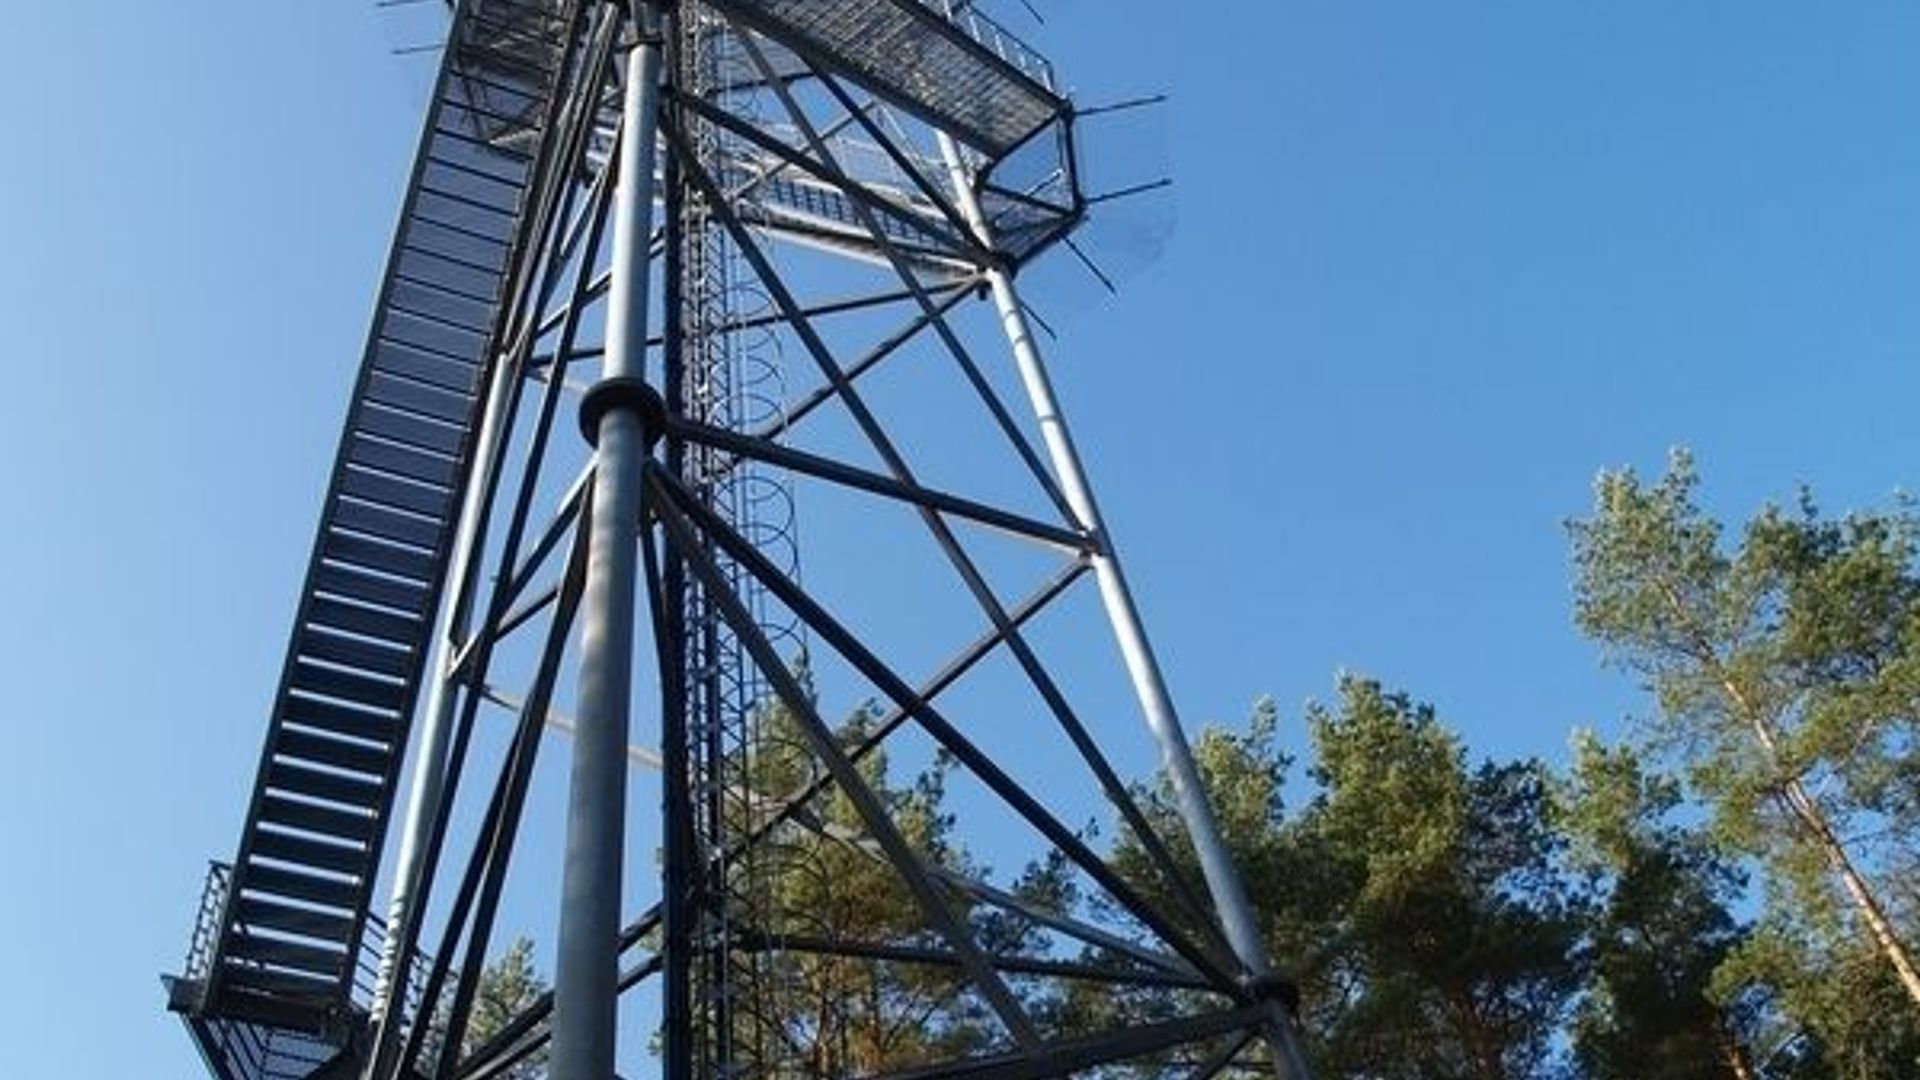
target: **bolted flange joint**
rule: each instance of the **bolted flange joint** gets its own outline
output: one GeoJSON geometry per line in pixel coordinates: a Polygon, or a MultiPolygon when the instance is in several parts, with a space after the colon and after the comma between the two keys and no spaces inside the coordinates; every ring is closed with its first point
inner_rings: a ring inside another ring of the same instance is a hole
{"type": "Polygon", "coordinates": [[[639,377],[615,377],[600,380],[587,390],[580,404],[579,420],[583,436],[590,445],[597,445],[602,417],[614,409],[631,410],[639,418],[645,445],[650,448],[657,443],[664,432],[666,419],[665,404],[661,394],[639,377]]]}
{"type": "Polygon", "coordinates": [[[1293,981],[1280,974],[1269,973],[1251,977],[1246,982],[1246,989],[1257,1002],[1278,1002],[1285,1008],[1289,1016],[1297,1016],[1301,1000],[1300,990],[1293,981]]]}

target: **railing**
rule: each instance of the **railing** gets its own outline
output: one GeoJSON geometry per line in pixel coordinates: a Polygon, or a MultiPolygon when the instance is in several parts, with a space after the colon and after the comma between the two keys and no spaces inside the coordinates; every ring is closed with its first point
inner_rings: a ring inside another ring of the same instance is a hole
{"type": "Polygon", "coordinates": [[[919,0],[923,5],[940,13],[949,23],[962,30],[974,41],[1050,92],[1059,94],[1051,62],[1003,26],[979,10],[973,0],[919,0]]]}
{"type": "MultiPolygon", "coordinates": [[[[220,1063],[221,1075],[243,1080],[305,1080],[342,1050],[338,1035],[328,1037],[222,1015],[219,1003],[202,1001],[186,1015],[211,1058],[220,1063]]],[[[229,902],[232,877],[229,863],[212,862],[208,870],[180,981],[204,988],[210,979],[223,914],[229,902]]],[[[357,954],[352,1003],[364,1010],[370,1002],[386,930],[382,919],[369,915],[357,954]]],[[[419,1018],[434,1011],[420,1008],[429,962],[419,953],[411,966],[404,1017],[419,1018]]],[[[233,929],[240,935],[256,932],[241,923],[233,929]]]]}
{"type": "Polygon", "coordinates": [[[221,916],[225,907],[230,878],[230,865],[213,860],[209,866],[182,973],[183,980],[203,983],[211,973],[212,962],[219,933],[221,916]]]}
{"type": "MultiPolygon", "coordinates": [[[[228,902],[231,878],[231,864],[216,861],[210,862],[181,977],[186,981],[203,982],[212,974],[212,964],[223,913],[228,902]]],[[[385,922],[377,916],[368,914],[356,958],[352,1000],[361,1007],[371,1002],[386,932],[385,922]]],[[[416,1009],[424,991],[425,973],[430,964],[423,954],[418,953],[410,971],[407,1003],[409,1011],[416,1009]]],[[[236,934],[246,936],[255,932],[244,923],[235,925],[236,934]]]]}

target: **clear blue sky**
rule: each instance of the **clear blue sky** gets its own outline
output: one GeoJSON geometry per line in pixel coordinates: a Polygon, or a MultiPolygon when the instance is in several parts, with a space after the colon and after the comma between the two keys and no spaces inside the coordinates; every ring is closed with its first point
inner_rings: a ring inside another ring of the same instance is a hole
{"type": "MultiPolygon", "coordinates": [[[[1583,509],[1595,470],[1624,463],[1655,470],[1671,444],[1696,448],[1714,509],[1735,517],[1808,481],[1833,508],[1870,504],[1917,480],[1920,428],[1920,8],[1908,3],[1433,2],[1059,3],[1041,39],[1090,98],[1164,89],[1179,225],[1165,258],[1127,279],[1124,297],[1070,317],[1056,372],[1189,718],[1238,718],[1254,695],[1273,693],[1292,722],[1339,668],[1370,672],[1433,702],[1485,753],[1559,755],[1572,724],[1616,722],[1635,698],[1570,631],[1563,520],[1583,509]]],[[[0,173],[0,293],[11,379],[0,399],[0,666],[7,691],[8,780],[0,788],[1,916],[12,970],[0,984],[0,1075],[186,1079],[202,1075],[155,979],[179,963],[205,859],[231,852],[323,482],[417,124],[418,63],[388,55],[404,38],[368,1],[209,3],[26,4],[9,14],[7,164],[0,173]]]]}

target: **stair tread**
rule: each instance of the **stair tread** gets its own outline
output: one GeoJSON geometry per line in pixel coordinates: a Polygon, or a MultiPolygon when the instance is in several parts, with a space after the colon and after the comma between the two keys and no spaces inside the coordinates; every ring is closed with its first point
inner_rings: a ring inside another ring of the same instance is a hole
{"type": "Polygon", "coordinates": [[[243,925],[266,928],[298,935],[306,938],[330,942],[344,949],[353,933],[354,920],[345,916],[252,897],[244,897],[239,900],[238,919],[243,925]]]}

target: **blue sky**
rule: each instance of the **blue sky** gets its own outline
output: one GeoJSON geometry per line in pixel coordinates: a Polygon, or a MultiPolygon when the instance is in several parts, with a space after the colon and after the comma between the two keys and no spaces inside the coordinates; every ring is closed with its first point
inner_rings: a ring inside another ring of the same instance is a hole
{"type": "MultiPolygon", "coordinates": [[[[1189,719],[1238,719],[1256,694],[1273,694],[1290,724],[1341,668],[1370,673],[1435,703],[1481,752],[1559,756],[1574,724],[1614,725],[1638,701],[1571,631],[1564,531],[1600,466],[1657,467],[1672,444],[1697,450],[1711,508],[1735,518],[1808,482],[1837,510],[1916,486],[1920,304],[1920,9],[1901,3],[1284,2],[1177,5],[1058,0],[1037,39],[1090,102],[1161,90],[1176,228],[1164,257],[1128,276],[1118,300],[1060,311],[1055,373],[1189,719]]],[[[271,5],[212,1],[188,5],[29,4],[10,16],[8,163],[0,172],[0,309],[8,315],[9,391],[0,397],[0,485],[12,526],[0,534],[0,663],[9,693],[9,781],[0,791],[0,849],[12,871],[0,902],[16,969],[0,987],[6,1075],[198,1077],[186,1037],[163,1011],[156,973],[178,965],[205,861],[232,849],[340,416],[415,134],[421,62],[389,55],[406,36],[367,2],[271,5]]]]}

